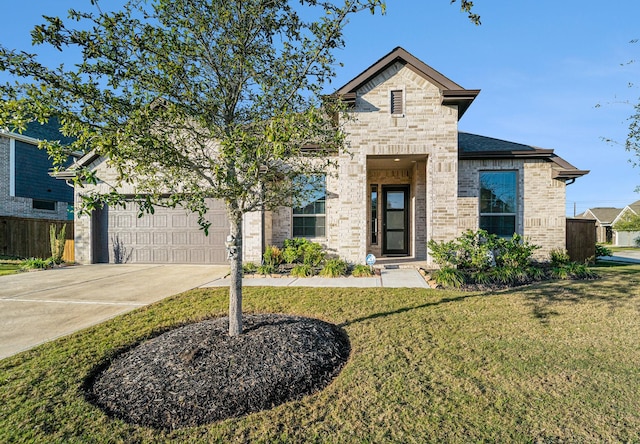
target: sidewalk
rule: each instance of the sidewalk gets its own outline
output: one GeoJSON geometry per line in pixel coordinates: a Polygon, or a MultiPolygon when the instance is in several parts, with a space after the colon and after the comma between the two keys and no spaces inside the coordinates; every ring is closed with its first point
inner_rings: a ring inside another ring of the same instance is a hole
{"type": "MultiPolygon", "coordinates": [[[[398,288],[430,288],[424,278],[416,269],[406,268],[402,268],[392,269],[382,268],[380,276],[370,277],[362,277],[358,278],[354,277],[332,278],[315,277],[305,278],[286,277],[276,278],[269,277],[243,278],[243,286],[310,287],[353,287],[362,288],[375,287],[398,288]]],[[[222,287],[229,286],[230,280],[228,276],[223,278],[217,279],[203,285],[202,288],[207,287],[222,287]]]]}
{"type": "Polygon", "coordinates": [[[598,260],[602,260],[618,262],[629,263],[631,264],[636,263],[636,264],[640,263],[640,257],[637,257],[637,253],[633,254],[625,253],[616,253],[611,256],[607,256],[599,257],[598,260]]]}

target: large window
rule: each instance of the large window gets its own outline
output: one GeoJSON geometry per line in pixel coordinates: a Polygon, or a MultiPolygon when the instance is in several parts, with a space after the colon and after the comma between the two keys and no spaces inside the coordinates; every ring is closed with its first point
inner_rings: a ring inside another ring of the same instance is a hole
{"type": "Polygon", "coordinates": [[[517,200],[517,176],[516,171],[482,171],[480,174],[480,228],[485,230],[491,234],[495,234],[501,237],[512,237],[516,230],[517,200]]]}
{"type": "Polygon", "coordinates": [[[326,201],[326,176],[321,175],[304,178],[303,188],[305,189],[298,206],[293,208],[293,237],[304,237],[308,238],[321,237],[325,237],[326,233],[325,227],[326,213],[325,203],[326,201]]]}

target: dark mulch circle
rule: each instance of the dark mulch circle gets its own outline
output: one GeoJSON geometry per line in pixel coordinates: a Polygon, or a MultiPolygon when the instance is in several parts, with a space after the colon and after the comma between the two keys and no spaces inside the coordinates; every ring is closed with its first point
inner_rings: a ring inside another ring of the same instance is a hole
{"type": "Polygon", "coordinates": [[[350,345],[345,332],[339,327],[319,320],[285,315],[244,315],[244,334],[234,337],[228,336],[228,318],[217,318],[178,328],[147,341],[118,356],[87,385],[87,398],[111,415],[138,425],[164,429],[201,425],[270,408],[318,391],[328,385],[343,367],[350,353],[350,345]]]}

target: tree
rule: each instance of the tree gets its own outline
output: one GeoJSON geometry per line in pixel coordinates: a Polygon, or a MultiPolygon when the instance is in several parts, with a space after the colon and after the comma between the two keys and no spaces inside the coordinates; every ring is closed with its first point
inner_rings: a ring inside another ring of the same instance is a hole
{"type": "MultiPolygon", "coordinates": [[[[154,206],[183,207],[198,214],[202,229],[208,230],[206,198],[224,199],[230,222],[231,283],[230,288],[229,335],[242,333],[242,218],[245,213],[291,204],[313,189],[313,176],[331,166],[331,154],[343,149],[344,136],[339,126],[340,100],[320,94],[323,86],[334,74],[334,50],[344,46],[343,29],[349,17],[362,11],[385,12],[384,0],[298,0],[129,0],[119,12],[102,11],[97,0],[90,0],[96,9],[92,12],[69,11],[70,27],[57,17],[45,17],[45,23],[32,29],[34,45],[48,44],[61,51],[76,47],[82,56],[75,68],[50,68],[38,63],[36,55],[0,47],[0,69],[24,81],[1,86],[0,125],[20,130],[30,121],[58,118],[63,134],[76,138],[68,147],[53,140],[42,144],[58,162],[70,151],[93,151],[106,158],[119,174],[109,193],[83,193],[83,211],[90,211],[103,205],[127,204],[121,187],[133,185],[141,213],[154,211],[154,206]]],[[[97,182],[98,178],[89,170],[77,170],[76,186],[97,182]]],[[[461,8],[477,24],[480,18],[471,12],[472,2],[461,0],[461,8]]]]}

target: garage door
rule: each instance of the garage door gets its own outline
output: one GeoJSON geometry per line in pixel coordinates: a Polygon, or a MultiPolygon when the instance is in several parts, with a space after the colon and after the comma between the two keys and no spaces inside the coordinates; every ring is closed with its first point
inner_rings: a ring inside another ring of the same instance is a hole
{"type": "Polygon", "coordinates": [[[127,205],[127,208],[110,208],[102,210],[102,214],[95,214],[94,237],[94,262],[127,263],[170,263],[193,264],[227,264],[225,242],[230,230],[224,204],[219,201],[211,200],[206,218],[211,224],[207,237],[197,224],[197,216],[182,209],[155,208],[155,214],[146,214],[139,218],[136,204],[127,205]]]}

